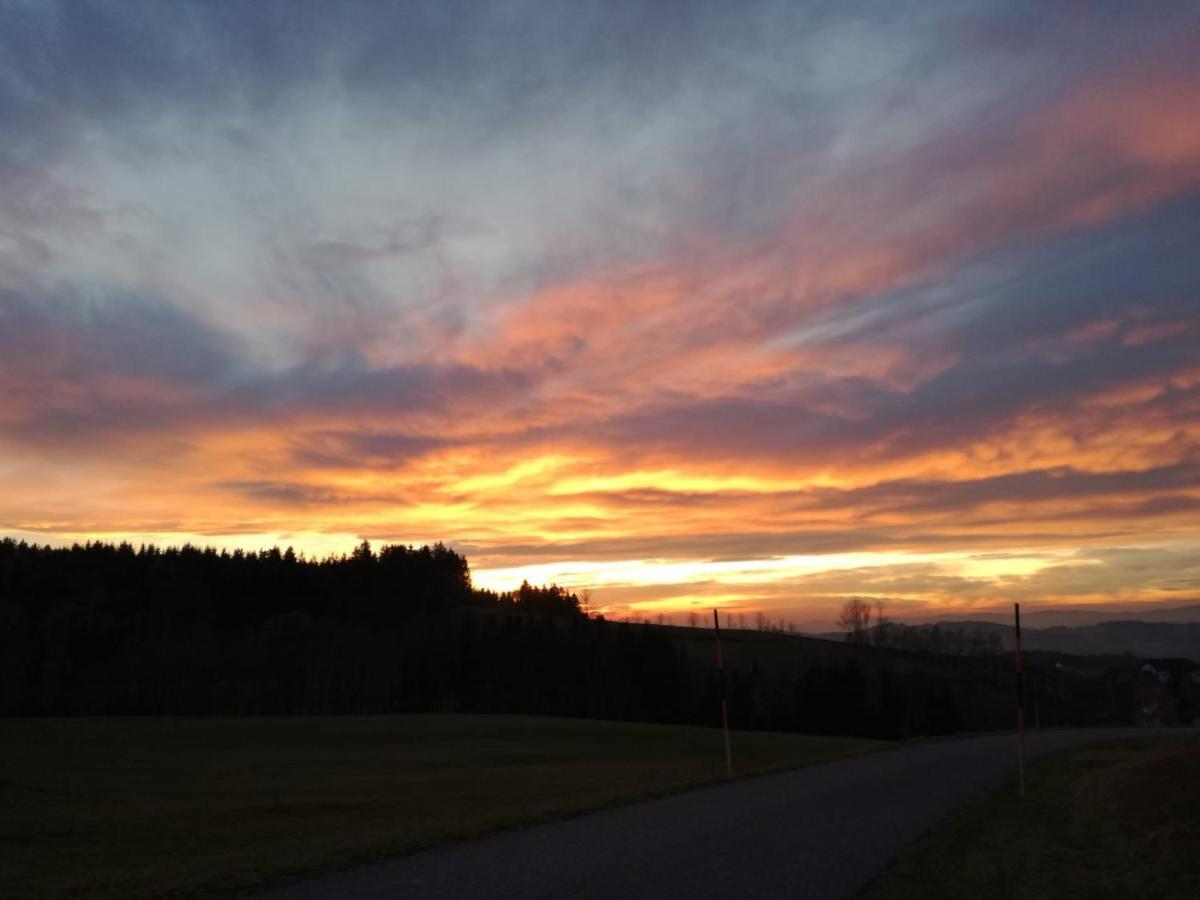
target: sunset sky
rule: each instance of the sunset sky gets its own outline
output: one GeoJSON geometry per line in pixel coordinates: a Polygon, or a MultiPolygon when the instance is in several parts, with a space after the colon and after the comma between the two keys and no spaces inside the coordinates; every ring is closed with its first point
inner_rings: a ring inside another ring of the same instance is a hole
{"type": "Polygon", "coordinates": [[[1200,3],[447,3],[0,3],[0,534],[51,544],[96,539],[346,552],[357,542],[445,542],[469,557],[476,585],[509,590],[525,579],[591,589],[593,605],[618,616],[722,607],[826,624],[849,595],[884,599],[897,618],[1029,604],[1086,606],[1200,600],[1200,3]]]}

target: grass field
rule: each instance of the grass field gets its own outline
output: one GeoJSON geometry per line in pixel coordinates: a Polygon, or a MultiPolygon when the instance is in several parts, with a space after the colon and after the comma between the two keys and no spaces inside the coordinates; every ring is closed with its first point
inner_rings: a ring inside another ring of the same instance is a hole
{"type": "Polygon", "coordinates": [[[952,814],[871,885],[864,895],[869,900],[936,898],[1151,898],[1194,900],[1200,896],[1200,737],[1194,736],[1104,744],[1061,753],[1035,762],[1027,772],[1026,799],[1018,800],[1012,782],[952,814]]]}
{"type": "MultiPolygon", "coordinates": [[[[530,823],[555,819],[716,781],[724,770],[720,731],[706,729],[510,716],[396,716],[307,718],[169,718],[0,720],[0,895],[13,898],[70,896],[116,898],[221,894],[530,823]]],[[[733,734],[736,770],[748,774],[802,765],[871,749],[876,741],[760,733],[733,734]]]]}

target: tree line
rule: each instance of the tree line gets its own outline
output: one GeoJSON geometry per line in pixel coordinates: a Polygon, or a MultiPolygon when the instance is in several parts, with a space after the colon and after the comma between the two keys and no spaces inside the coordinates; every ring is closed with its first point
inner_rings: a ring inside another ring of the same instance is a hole
{"type": "Polygon", "coordinates": [[[256,553],[192,547],[165,548],[96,542],[53,548],[3,538],[0,542],[0,713],[11,715],[213,713],[347,713],[466,710],[538,712],[631,719],[668,718],[681,701],[674,693],[674,648],[661,631],[626,628],[585,616],[578,595],[557,585],[522,585],[511,593],[474,589],[465,557],[440,544],[416,548],[391,544],[376,551],[365,541],[350,554],[317,559],[275,548],[256,553]]]}
{"type": "MultiPolygon", "coordinates": [[[[0,715],[210,714],[306,714],[416,712],[526,713],[711,725],[719,723],[720,683],[713,665],[711,639],[698,630],[616,622],[586,614],[579,596],[563,587],[523,585],[508,593],[475,589],[466,558],[444,546],[360,545],[350,554],[313,560],[286,548],[252,552],[92,543],[58,548],[0,539],[0,715]]],[[[1001,661],[984,661],[962,670],[881,649],[864,658],[860,648],[778,633],[729,635],[726,660],[733,726],[894,737],[1008,725],[1012,689],[1001,661]]]]}

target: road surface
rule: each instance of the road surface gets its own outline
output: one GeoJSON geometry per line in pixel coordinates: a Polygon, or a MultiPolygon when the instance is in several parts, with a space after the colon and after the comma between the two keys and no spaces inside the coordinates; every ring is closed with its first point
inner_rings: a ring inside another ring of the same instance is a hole
{"type": "MultiPolygon", "coordinates": [[[[840,898],[853,896],[894,857],[941,817],[1017,768],[1014,737],[995,735],[926,743],[705,789],[351,870],[269,892],[261,900],[381,900],[385,898],[664,898],[840,898]]],[[[1136,729],[1052,730],[1028,735],[1027,758],[1100,739],[1147,733],[1136,729]]]]}

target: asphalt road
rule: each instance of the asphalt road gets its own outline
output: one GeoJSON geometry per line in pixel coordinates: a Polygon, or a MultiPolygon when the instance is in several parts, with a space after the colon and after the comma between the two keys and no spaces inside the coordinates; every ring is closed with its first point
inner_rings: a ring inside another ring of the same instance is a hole
{"type": "MultiPolygon", "coordinates": [[[[897,854],[949,811],[1016,769],[1015,739],[1006,734],[933,742],[696,791],[339,873],[264,894],[262,900],[366,900],[370,898],[667,898],[839,898],[853,896],[897,854]]],[[[1052,730],[1028,736],[1027,758],[1096,740],[1146,733],[1134,729],[1052,730]]]]}

